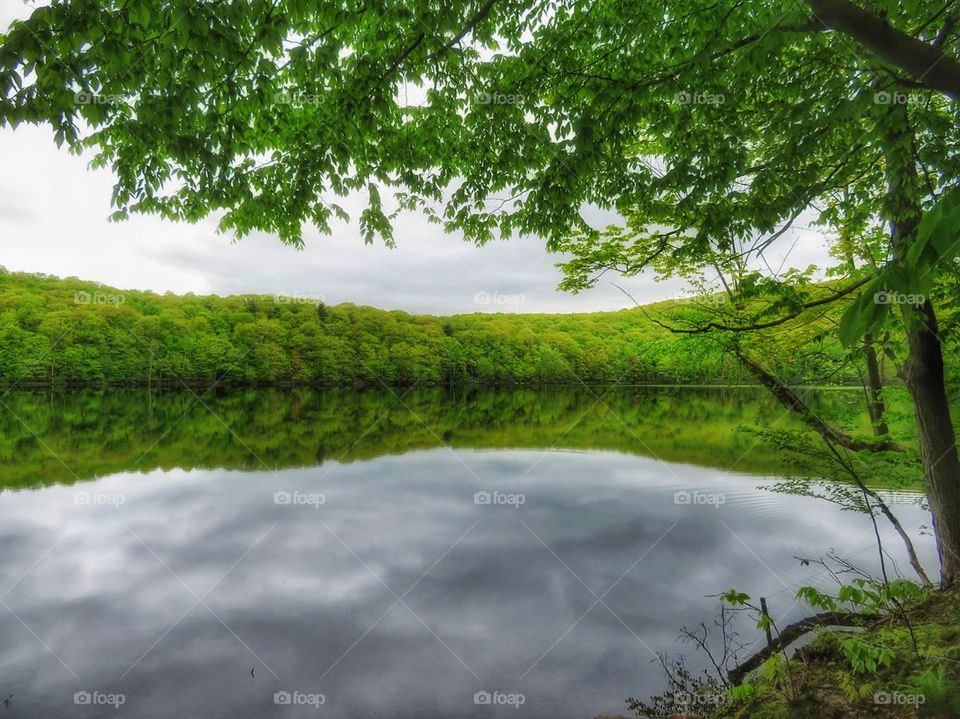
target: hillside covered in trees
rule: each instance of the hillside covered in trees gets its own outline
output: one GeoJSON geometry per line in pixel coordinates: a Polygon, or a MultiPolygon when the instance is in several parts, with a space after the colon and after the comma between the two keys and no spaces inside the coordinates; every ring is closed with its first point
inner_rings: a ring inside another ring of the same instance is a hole
{"type": "MultiPolygon", "coordinates": [[[[311,299],[285,295],[183,296],[114,289],[74,279],[0,270],[0,383],[22,385],[92,383],[119,384],[200,384],[217,380],[225,384],[533,383],[621,382],[632,383],[753,383],[747,372],[708,335],[676,335],[657,321],[677,312],[697,311],[696,302],[672,301],[614,312],[581,314],[469,314],[438,317],[345,304],[330,307],[311,299]]],[[[783,331],[775,343],[771,337],[758,337],[755,350],[771,369],[790,381],[822,381],[828,374],[824,358],[844,355],[836,342],[808,356],[785,350],[783,331]]],[[[839,383],[857,380],[853,371],[830,369],[829,381],[839,383]]],[[[808,343],[807,327],[787,336],[796,350],[808,343]]]]}

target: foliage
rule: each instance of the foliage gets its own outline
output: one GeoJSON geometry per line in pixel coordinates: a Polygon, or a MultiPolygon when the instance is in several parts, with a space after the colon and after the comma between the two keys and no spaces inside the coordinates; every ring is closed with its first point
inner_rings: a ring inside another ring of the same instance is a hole
{"type": "MultiPolygon", "coordinates": [[[[697,311],[694,303],[666,302],[639,310],[575,315],[474,314],[437,317],[344,304],[328,307],[314,299],[288,296],[180,296],[118,290],[76,280],[0,271],[0,382],[57,384],[70,383],[159,384],[284,384],[541,383],[743,383],[747,378],[740,364],[707,336],[678,337],[654,323],[649,316],[697,311]]],[[[815,378],[823,373],[824,361],[801,362],[769,345],[763,359],[792,379],[815,378]]],[[[850,369],[833,377],[834,382],[855,380],[850,369]]],[[[843,350],[835,343],[826,350],[842,357],[843,350]]]]}
{"type": "Polygon", "coordinates": [[[706,719],[721,716],[727,704],[741,702],[752,697],[752,688],[748,683],[732,687],[727,678],[727,671],[739,660],[740,654],[745,648],[734,625],[734,613],[721,606],[719,615],[709,627],[705,622],[692,629],[682,628],[678,639],[683,643],[693,643],[709,660],[707,667],[697,675],[689,671],[682,655],[670,661],[665,654],[658,654],[659,661],[668,681],[667,689],[663,693],[652,696],[648,701],[632,698],[627,701],[628,707],[639,716],[657,719],[668,716],[684,716],[690,714],[706,719]],[[720,634],[720,647],[714,646],[712,634],[720,634]]]}
{"type": "MultiPolygon", "coordinates": [[[[786,647],[781,646],[778,651],[771,653],[761,666],[760,674],[769,684],[777,689],[790,703],[798,699],[798,678],[793,659],[786,654],[786,647]]],[[[756,622],[756,628],[767,633],[767,637],[780,636],[780,632],[774,620],[767,612],[762,599],[760,607],[750,602],[751,596],[733,588],[719,595],[720,601],[736,610],[748,611],[756,622]]]]}
{"type": "Polygon", "coordinates": [[[879,668],[891,666],[895,657],[895,653],[891,647],[866,641],[858,637],[854,636],[844,640],[841,644],[841,650],[848,661],[854,674],[868,673],[876,673],[879,668]]]}
{"type": "Polygon", "coordinates": [[[766,660],[761,667],[761,676],[774,687],[783,692],[788,699],[794,699],[795,695],[794,682],[789,659],[781,655],[774,653],[766,660]]]}
{"type": "Polygon", "coordinates": [[[886,583],[876,579],[859,577],[848,584],[841,585],[836,595],[827,594],[811,586],[800,587],[796,596],[814,608],[833,612],[848,611],[856,613],[877,614],[891,614],[904,604],[917,602],[927,596],[926,590],[918,584],[907,580],[899,579],[886,583]]]}
{"type": "MultiPolygon", "coordinates": [[[[766,487],[772,491],[785,494],[813,497],[829,501],[848,511],[868,512],[867,504],[862,491],[851,481],[851,470],[873,488],[883,487],[880,497],[887,503],[907,501],[908,497],[896,493],[902,490],[914,490],[924,485],[919,465],[919,454],[916,448],[916,429],[912,418],[904,410],[910,401],[903,391],[887,390],[887,412],[893,437],[907,441],[903,451],[873,452],[843,451],[843,464],[825,448],[822,438],[792,427],[743,427],[741,431],[756,438],[757,444],[780,454],[785,467],[782,478],[766,487]]],[[[856,435],[869,433],[869,427],[863,422],[861,404],[849,398],[834,405],[831,417],[840,426],[856,435]]],[[[925,506],[926,499],[919,496],[913,502],[925,506]]],[[[875,497],[870,501],[871,511],[877,512],[875,497]]]]}
{"type": "MultiPolygon", "coordinates": [[[[682,657],[668,664],[662,657],[661,662],[668,679],[668,686],[665,691],[646,700],[631,698],[627,700],[627,707],[638,716],[653,719],[674,716],[685,716],[689,711],[704,719],[713,719],[719,716],[728,697],[725,687],[714,677],[708,674],[696,675],[686,668],[682,657]]],[[[738,694],[738,698],[742,698],[745,694],[742,689],[738,694]]]]}
{"type": "MultiPolygon", "coordinates": [[[[960,226],[960,187],[954,187],[940,199],[936,206],[922,217],[916,231],[916,237],[907,254],[896,259],[887,266],[867,285],[858,300],[847,310],[839,326],[839,337],[845,345],[851,345],[866,333],[880,329],[890,312],[891,302],[876,302],[878,295],[896,293],[909,297],[930,297],[938,269],[950,267],[952,261],[960,251],[958,233],[960,226]]],[[[920,305],[923,301],[914,301],[906,306],[920,305]]],[[[912,316],[908,309],[906,317],[912,316]]]]}
{"type": "MultiPolygon", "coordinates": [[[[667,226],[688,255],[704,245],[767,230],[818,199],[851,222],[870,223],[884,195],[882,167],[876,161],[888,109],[876,94],[905,95],[918,136],[916,151],[935,190],[958,175],[950,134],[956,105],[919,79],[909,84],[842,33],[832,33],[804,3],[686,0],[665,6],[624,0],[596,4],[575,0],[446,2],[381,0],[377,5],[251,0],[223,7],[182,1],[140,0],[134,5],[114,0],[96,3],[57,2],[38,8],[0,37],[0,115],[6,123],[48,123],[71,149],[97,148],[96,164],[115,167],[118,216],[142,211],[190,221],[221,211],[221,227],[243,234],[258,229],[300,243],[304,221],[329,231],[331,219],[344,213],[336,198],[356,192],[367,200],[359,222],[366,236],[391,239],[392,208],[385,206],[380,187],[400,187],[402,206],[438,206],[436,218],[478,242],[519,231],[556,240],[584,225],[579,210],[587,202],[642,216],[647,227],[667,226]]],[[[874,12],[909,37],[930,43],[950,20],[932,0],[905,3],[881,2],[874,12]]],[[[955,63],[951,43],[944,44],[944,66],[955,63]]]]}
{"type": "Polygon", "coordinates": [[[799,675],[801,704],[787,702],[770,678],[752,674],[747,698],[742,702],[725,706],[721,715],[724,719],[766,717],[842,716],[851,718],[918,716],[945,719],[960,715],[960,644],[960,593],[955,589],[922,593],[902,586],[892,591],[902,598],[913,597],[914,601],[904,606],[904,613],[894,612],[867,627],[862,633],[852,634],[821,628],[814,642],[799,651],[796,661],[803,661],[804,671],[799,675]]]}
{"type": "Polygon", "coordinates": [[[902,693],[924,696],[924,710],[929,714],[941,712],[948,717],[951,713],[955,716],[960,714],[960,682],[948,676],[947,666],[942,663],[936,666],[928,666],[908,678],[902,689],[902,693]]]}

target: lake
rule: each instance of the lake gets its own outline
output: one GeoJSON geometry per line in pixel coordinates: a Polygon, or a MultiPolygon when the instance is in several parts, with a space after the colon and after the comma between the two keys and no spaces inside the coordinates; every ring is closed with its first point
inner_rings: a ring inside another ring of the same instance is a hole
{"type": "MultiPolygon", "coordinates": [[[[532,389],[257,390],[152,394],[142,391],[10,392],[0,398],[0,699],[8,697],[10,716],[265,717],[455,717],[580,718],[627,713],[624,701],[663,689],[656,653],[683,651],[696,669],[704,659],[677,641],[678,629],[713,619],[718,593],[733,588],[766,598],[782,625],[813,612],[793,601],[800,584],[830,587],[829,579],[794,558],[836,552],[876,571],[876,551],[870,519],[811,498],[774,493],[762,488],[790,471],[778,454],[738,427],[795,427],[795,421],[759,390],[581,387],[532,389]]],[[[927,513],[906,494],[894,506],[929,570],[937,565],[927,513]]],[[[856,409],[855,394],[823,391],[810,401],[856,409]]],[[[893,530],[880,524],[888,549],[910,576],[893,530]]],[[[742,624],[745,640],[763,642],[755,628],[742,624]]]]}

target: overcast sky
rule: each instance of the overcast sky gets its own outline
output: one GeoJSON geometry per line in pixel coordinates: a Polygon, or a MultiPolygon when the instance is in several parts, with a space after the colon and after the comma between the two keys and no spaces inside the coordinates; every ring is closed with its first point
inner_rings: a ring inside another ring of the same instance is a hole
{"type": "MultiPolygon", "coordinates": [[[[395,225],[396,249],[363,245],[356,222],[335,225],[332,237],[308,229],[302,251],[283,245],[274,237],[255,233],[235,243],[230,235],[217,235],[214,218],[194,225],[136,216],[123,223],[108,223],[113,178],[109,169],[88,170],[90,156],[77,157],[55,147],[49,127],[21,126],[15,131],[3,127],[0,137],[0,264],[10,270],[79,277],[123,289],[224,294],[239,293],[280,293],[320,296],[330,305],[346,301],[385,308],[439,314],[482,311],[569,312],[617,309],[632,305],[630,300],[608,282],[577,296],[555,290],[562,274],[553,266],[563,258],[548,254],[541,239],[517,239],[476,247],[413,214],[404,215],[395,225]]],[[[784,237],[768,256],[774,268],[798,238],[787,265],[803,266],[823,261],[823,239],[814,232],[803,230],[784,237]]],[[[684,284],[679,281],[657,283],[650,276],[627,279],[612,278],[642,302],[684,296],[684,284]]],[[[29,8],[10,1],[0,11],[0,26],[28,12],[29,8]]],[[[589,218],[604,224],[617,218],[593,213],[589,218]]]]}

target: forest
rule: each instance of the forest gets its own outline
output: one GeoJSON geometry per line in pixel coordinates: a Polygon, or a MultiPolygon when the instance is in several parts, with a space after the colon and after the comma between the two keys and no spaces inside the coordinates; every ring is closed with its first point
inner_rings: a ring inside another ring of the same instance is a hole
{"type": "MultiPolygon", "coordinates": [[[[468,314],[439,317],[346,304],[331,306],[295,295],[187,296],[115,289],[80,280],[0,270],[0,382],[22,386],[90,384],[175,386],[220,383],[227,385],[280,384],[325,385],[360,384],[506,384],[537,383],[752,384],[756,382],[724,344],[708,336],[671,333],[669,322],[700,315],[711,303],[676,300],[616,312],[573,314],[468,314]]],[[[858,383],[858,366],[846,361],[847,353],[829,334],[830,320],[818,316],[817,321],[796,323],[784,331],[760,333],[752,341],[756,357],[781,378],[792,383],[858,383]]]]}

